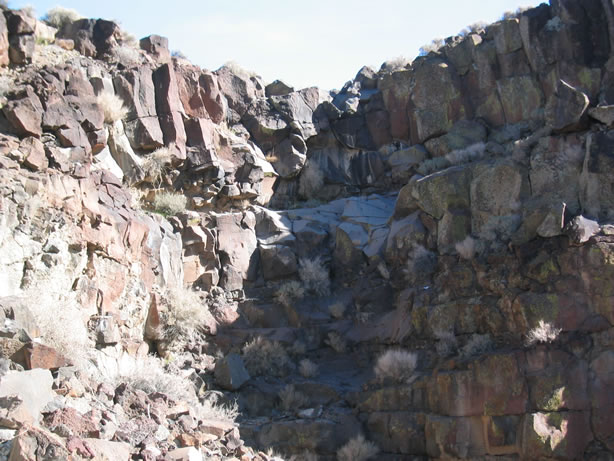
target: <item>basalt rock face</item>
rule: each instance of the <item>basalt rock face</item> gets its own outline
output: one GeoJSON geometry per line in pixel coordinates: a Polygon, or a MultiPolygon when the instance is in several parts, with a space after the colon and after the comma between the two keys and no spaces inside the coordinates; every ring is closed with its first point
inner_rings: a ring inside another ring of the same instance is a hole
{"type": "Polygon", "coordinates": [[[45,459],[43,453],[92,459],[271,459],[267,447],[294,457],[334,459],[339,448],[360,433],[379,447],[381,459],[608,459],[614,456],[613,398],[614,250],[614,104],[612,64],[614,49],[614,7],[608,1],[553,1],[463,36],[449,38],[441,48],[401,68],[363,69],[339,91],[295,89],[279,80],[268,85],[258,76],[229,64],[212,73],[169,53],[167,39],[152,34],[133,46],[112,21],[84,19],[66,23],[55,35],[55,44],[34,45],[49,29],[23,11],[5,10],[0,23],[0,64],[12,87],[4,98],[0,118],[0,395],[0,458],[45,459]],[[237,402],[241,431],[216,404],[237,402]]]}

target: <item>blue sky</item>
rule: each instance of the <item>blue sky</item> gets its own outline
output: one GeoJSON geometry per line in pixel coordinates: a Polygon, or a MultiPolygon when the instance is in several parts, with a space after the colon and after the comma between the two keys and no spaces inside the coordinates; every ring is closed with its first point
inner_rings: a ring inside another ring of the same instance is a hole
{"type": "Polygon", "coordinates": [[[154,33],[168,37],[171,50],[180,50],[194,63],[213,71],[228,61],[235,61],[243,67],[258,73],[268,82],[281,79],[298,88],[316,85],[326,89],[339,88],[365,64],[378,68],[384,61],[401,56],[413,59],[421,46],[435,38],[453,35],[467,25],[479,21],[492,22],[499,19],[504,11],[515,10],[520,6],[535,6],[542,2],[533,0],[313,0],[306,2],[287,0],[107,0],[103,1],[55,0],[9,0],[9,6],[16,8],[32,5],[39,16],[58,4],[78,11],[85,17],[100,17],[119,21],[124,29],[139,38],[154,33]]]}

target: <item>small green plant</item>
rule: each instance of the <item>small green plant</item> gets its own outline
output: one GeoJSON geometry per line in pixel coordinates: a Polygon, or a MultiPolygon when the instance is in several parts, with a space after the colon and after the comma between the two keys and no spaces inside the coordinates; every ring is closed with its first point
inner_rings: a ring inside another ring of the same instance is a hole
{"type": "Polygon", "coordinates": [[[405,382],[411,379],[414,373],[417,363],[417,353],[399,349],[391,349],[380,355],[377,361],[374,370],[377,378],[382,379],[391,378],[399,382],[405,382]]]}
{"type": "Polygon", "coordinates": [[[365,461],[370,459],[379,453],[379,450],[374,443],[366,440],[362,434],[361,434],[349,440],[342,448],[340,448],[337,453],[337,461],[365,461]]]}
{"type": "Polygon", "coordinates": [[[187,198],[183,194],[177,193],[173,193],[164,191],[156,194],[154,200],[153,206],[155,211],[166,216],[173,216],[186,210],[187,204],[187,198]]]}

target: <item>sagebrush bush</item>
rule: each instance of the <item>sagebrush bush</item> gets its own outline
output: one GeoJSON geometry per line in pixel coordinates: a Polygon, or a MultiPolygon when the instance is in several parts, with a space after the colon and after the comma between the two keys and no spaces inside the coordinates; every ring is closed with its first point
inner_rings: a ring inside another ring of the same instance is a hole
{"type": "Polygon", "coordinates": [[[243,346],[242,355],[245,365],[251,376],[265,375],[282,376],[286,375],[288,370],[292,365],[290,358],[282,345],[278,342],[269,340],[259,336],[243,346]]]}
{"type": "Polygon", "coordinates": [[[387,72],[394,72],[402,70],[406,68],[410,63],[411,65],[411,60],[403,56],[400,56],[386,61],[381,65],[380,70],[387,72]]]}
{"type": "Polygon", "coordinates": [[[150,154],[146,156],[142,166],[146,178],[154,187],[159,187],[162,181],[165,170],[171,165],[172,149],[168,147],[162,147],[155,150],[150,154]]]}
{"type": "Polygon", "coordinates": [[[299,263],[299,276],[303,283],[306,290],[311,293],[318,296],[325,296],[330,294],[330,285],[331,285],[328,268],[325,265],[320,257],[314,258],[300,258],[299,263]]]}
{"type": "Polygon", "coordinates": [[[438,171],[445,169],[451,166],[447,159],[444,157],[436,157],[434,158],[426,159],[420,164],[416,170],[420,175],[426,176],[438,171]]]}
{"type": "Polygon", "coordinates": [[[440,330],[438,330],[433,333],[438,341],[436,345],[436,350],[439,356],[445,358],[450,356],[457,352],[458,348],[458,344],[456,336],[452,332],[440,330]]]}
{"type": "Polygon", "coordinates": [[[169,216],[175,215],[186,210],[187,204],[187,197],[180,193],[164,192],[160,192],[155,195],[153,206],[156,212],[169,216]]]}
{"type": "Polygon", "coordinates": [[[419,52],[420,56],[425,56],[432,52],[437,52],[443,47],[445,43],[443,39],[439,38],[436,38],[431,42],[420,47],[419,52]]]}
{"type": "Polygon", "coordinates": [[[484,353],[488,351],[492,348],[492,340],[489,334],[473,334],[465,345],[461,350],[461,355],[466,358],[478,355],[484,353]]]}
{"type": "Polygon", "coordinates": [[[455,248],[460,257],[467,260],[470,260],[474,258],[476,253],[477,249],[476,241],[471,236],[467,236],[464,240],[455,244],[455,248]]]}
{"type": "Polygon", "coordinates": [[[540,320],[537,326],[530,330],[526,338],[526,345],[529,346],[538,343],[550,343],[556,340],[562,329],[556,328],[551,324],[540,320]]]}
{"type": "Polygon", "coordinates": [[[205,398],[204,402],[198,404],[194,407],[196,415],[200,420],[213,420],[229,422],[234,422],[239,414],[239,410],[237,402],[222,404],[218,403],[219,399],[219,395],[213,393],[206,398],[205,398]]]}
{"type": "Polygon", "coordinates": [[[278,289],[275,295],[275,299],[281,304],[289,308],[294,302],[303,298],[305,293],[303,286],[300,282],[296,281],[289,281],[282,284],[278,289]]]}
{"type": "Polygon", "coordinates": [[[120,97],[114,94],[106,92],[103,92],[97,97],[97,101],[103,110],[105,123],[112,124],[120,120],[123,120],[127,116],[128,110],[124,105],[124,103],[120,97]]]}
{"type": "Polygon", "coordinates": [[[483,142],[479,142],[462,149],[454,150],[445,155],[445,159],[449,162],[450,165],[458,165],[467,163],[482,159],[486,153],[486,146],[483,142]]]}
{"type": "Polygon", "coordinates": [[[205,302],[198,293],[187,288],[176,288],[171,290],[167,290],[161,298],[165,308],[162,313],[161,323],[163,327],[161,334],[162,338],[176,347],[180,347],[186,343],[196,340],[199,333],[204,332],[204,327],[214,322],[214,318],[205,302]]]}
{"type": "Polygon", "coordinates": [[[365,461],[372,458],[379,453],[379,450],[374,443],[366,440],[362,434],[360,434],[350,440],[341,448],[337,451],[337,461],[365,461]]]}
{"type": "Polygon", "coordinates": [[[58,6],[49,10],[43,18],[43,21],[56,28],[60,30],[67,24],[69,24],[82,18],[82,16],[76,10],[58,6]]]}
{"type": "Polygon", "coordinates": [[[305,378],[312,378],[317,376],[319,372],[317,364],[312,361],[308,359],[304,359],[299,362],[299,373],[305,378]]]}
{"type": "Polygon", "coordinates": [[[347,346],[346,342],[339,333],[333,331],[328,333],[327,337],[324,342],[334,350],[338,353],[345,353],[347,346]]]}
{"type": "Polygon", "coordinates": [[[332,317],[336,319],[340,319],[344,317],[343,316],[345,312],[346,307],[345,306],[342,302],[337,302],[331,305],[330,305],[328,309],[331,316],[332,317]]]}
{"type": "Polygon", "coordinates": [[[307,200],[316,197],[324,185],[324,177],[322,172],[317,163],[313,161],[307,161],[300,174],[299,181],[299,195],[307,200]]]}
{"type": "Polygon", "coordinates": [[[413,376],[417,363],[417,353],[399,349],[390,349],[378,357],[374,370],[377,378],[381,379],[390,378],[400,382],[407,381],[413,376]]]}
{"type": "Polygon", "coordinates": [[[308,397],[304,394],[296,390],[294,385],[287,385],[280,391],[278,395],[280,400],[281,406],[285,411],[295,410],[304,407],[308,406],[309,402],[308,397]]]}

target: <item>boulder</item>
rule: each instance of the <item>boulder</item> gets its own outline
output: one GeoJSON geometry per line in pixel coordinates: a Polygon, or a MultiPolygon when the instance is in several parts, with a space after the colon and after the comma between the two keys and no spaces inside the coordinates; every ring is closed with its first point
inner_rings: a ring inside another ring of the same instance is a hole
{"type": "Polygon", "coordinates": [[[9,57],[12,64],[19,65],[23,65],[31,63],[35,48],[35,40],[34,35],[9,35],[9,57]]]}
{"type": "Polygon", "coordinates": [[[20,401],[24,411],[24,415],[30,415],[26,418],[36,425],[40,415],[45,406],[54,399],[56,395],[52,388],[53,382],[53,378],[50,371],[40,368],[22,372],[10,371],[1,378],[0,385],[0,397],[7,397],[16,396],[20,401]]]}
{"type": "Polygon", "coordinates": [[[414,168],[418,166],[421,162],[425,160],[427,156],[427,152],[422,145],[415,145],[408,148],[399,150],[392,153],[386,160],[390,168],[394,180],[402,183],[408,181],[414,173],[414,168]]]}
{"type": "Polygon", "coordinates": [[[266,97],[279,96],[284,96],[294,92],[294,88],[288,85],[284,82],[280,80],[276,80],[265,87],[265,93],[266,97]]]}
{"type": "Polygon", "coordinates": [[[7,26],[6,19],[3,14],[0,14],[0,66],[6,66],[10,63],[9,56],[9,45],[8,30],[7,26]]]}
{"type": "Polygon", "coordinates": [[[179,95],[185,113],[189,116],[199,118],[209,118],[213,123],[218,124],[226,118],[227,104],[226,100],[219,87],[216,75],[208,71],[205,71],[195,66],[176,65],[177,82],[179,95]]]}
{"type": "Polygon", "coordinates": [[[186,145],[187,137],[184,126],[182,114],[183,110],[179,96],[177,80],[173,67],[169,64],[164,64],[153,73],[153,79],[155,88],[156,104],[156,109],[159,119],[165,145],[174,145],[181,154],[180,157],[184,157],[186,145]]]}
{"type": "Polygon", "coordinates": [[[235,391],[239,389],[242,385],[250,379],[250,375],[244,365],[242,358],[238,354],[232,353],[216,361],[215,369],[214,373],[216,382],[219,386],[226,390],[235,391]]]}
{"type": "Polygon", "coordinates": [[[20,144],[19,150],[24,156],[24,164],[29,168],[35,171],[45,170],[49,165],[49,163],[45,153],[45,149],[43,143],[38,139],[34,137],[27,137],[20,144]]]}
{"type": "Polygon", "coordinates": [[[29,427],[21,433],[13,440],[9,461],[29,461],[41,458],[41,453],[58,460],[67,460],[72,458],[67,448],[64,440],[57,435],[43,429],[29,427]]]}
{"type": "Polygon", "coordinates": [[[151,35],[140,39],[139,44],[140,48],[144,50],[152,56],[157,61],[161,63],[165,63],[170,61],[171,57],[168,45],[168,38],[157,35],[151,35]]]}
{"type": "Polygon", "coordinates": [[[231,122],[237,123],[245,113],[250,105],[256,100],[265,97],[264,85],[259,77],[248,72],[242,69],[238,69],[231,66],[223,66],[215,72],[220,90],[227,100],[230,111],[228,118],[231,122]]]}
{"type": "Polygon", "coordinates": [[[265,280],[273,280],[290,276],[296,273],[298,269],[297,259],[294,253],[289,247],[281,245],[269,245],[261,244],[259,247],[262,270],[265,280]]]}
{"type": "Polygon", "coordinates": [[[588,109],[588,113],[590,117],[610,127],[614,124],[614,105],[608,105],[606,106],[599,106],[588,109]]]}
{"type": "Polygon", "coordinates": [[[216,227],[218,234],[218,252],[226,258],[229,263],[228,265],[233,267],[243,279],[252,279],[255,275],[257,271],[257,240],[254,230],[245,225],[244,217],[242,213],[225,213],[216,216],[216,227]]]}
{"type": "Polygon", "coordinates": [[[469,208],[470,204],[470,185],[472,174],[471,169],[466,166],[456,166],[420,179],[413,184],[412,193],[417,202],[418,206],[425,212],[437,219],[441,219],[446,211],[449,207],[462,208],[469,208]]]}
{"type": "Polygon", "coordinates": [[[32,35],[35,33],[36,25],[36,18],[32,16],[23,10],[12,10],[8,9],[3,11],[6,19],[7,28],[10,35],[32,35]]]}
{"type": "Polygon", "coordinates": [[[523,121],[539,119],[542,117],[542,110],[544,103],[544,96],[541,87],[534,77],[530,76],[517,76],[501,79],[497,81],[497,91],[501,102],[506,124],[515,124],[523,121]]]}
{"type": "Polygon", "coordinates": [[[417,456],[426,455],[426,442],[424,429],[425,425],[425,414],[414,414],[406,412],[376,412],[369,414],[367,425],[371,438],[383,452],[394,453],[398,453],[417,456]]]}
{"type": "Polygon", "coordinates": [[[611,172],[614,167],[614,157],[610,154],[614,145],[614,131],[591,133],[586,142],[586,149],[583,169],[580,181],[580,202],[585,216],[603,221],[614,220],[614,184],[611,180],[611,172]]]}
{"type": "Polygon", "coordinates": [[[482,419],[478,417],[464,418],[452,418],[433,415],[428,415],[426,418],[425,430],[426,450],[429,457],[437,459],[445,459],[450,458],[455,459],[469,459],[482,457],[487,454],[485,443],[482,419]]]}
{"type": "Polygon", "coordinates": [[[575,216],[565,227],[565,232],[575,244],[582,244],[588,242],[590,238],[599,233],[600,227],[598,222],[584,217],[585,216],[575,216]]]}
{"type": "Polygon", "coordinates": [[[299,174],[306,161],[307,147],[304,140],[300,136],[292,134],[272,149],[272,157],[271,162],[277,174],[283,178],[292,178],[299,174]]]}
{"type": "Polygon", "coordinates": [[[117,121],[109,128],[109,138],[108,143],[111,154],[114,160],[120,168],[128,182],[132,184],[136,183],[144,179],[145,175],[142,166],[142,161],[134,152],[130,143],[123,130],[123,125],[121,121],[117,121]]]}
{"type": "Polygon", "coordinates": [[[270,101],[273,106],[284,118],[287,123],[289,123],[292,129],[306,140],[318,133],[318,129],[314,121],[314,112],[321,101],[320,89],[315,88],[309,88],[298,91],[271,97],[270,101]]]}
{"type": "Polygon", "coordinates": [[[170,460],[177,461],[203,461],[203,457],[201,452],[197,449],[193,447],[183,447],[185,448],[180,448],[169,451],[166,455],[170,460]]]}
{"type": "Polygon", "coordinates": [[[590,102],[587,95],[562,80],[559,80],[555,92],[549,99],[545,108],[545,118],[547,125],[556,131],[562,131],[571,130],[578,126],[588,107],[590,102]]]}
{"type": "Polygon", "coordinates": [[[3,107],[3,111],[10,124],[16,133],[21,136],[29,136],[40,137],[42,133],[41,127],[44,110],[40,100],[31,87],[27,87],[26,91],[23,93],[19,99],[11,100],[3,107]]]}
{"type": "Polygon", "coordinates": [[[389,116],[390,132],[393,139],[405,140],[409,140],[409,127],[408,106],[411,89],[412,76],[412,72],[408,70],[398,71],[384,74],[379,84],[379,88],[382,93],[384,103],[389,116]]]}
{"type": "Polygon", "coordinates": [[[456,122],[471,116],[466,106],[461,90],[460,80],[452,68],[444,61],[438,58],[427,58],[418,65],[414,72],[414,87],[410,98],[409,113],[411,140],[413,144],[420,144],[433,137],[442,135],[449,131],[456,122]]]}
{"type": "Polygon", "coordinates": [[[287,137],[290,131],[287,123],[283,118],[266,99],[259,99],[251,104],[244,113],[242,120],[243,125],[246,127],[255,141],[264,152],[269,151],[287,137]]]}

